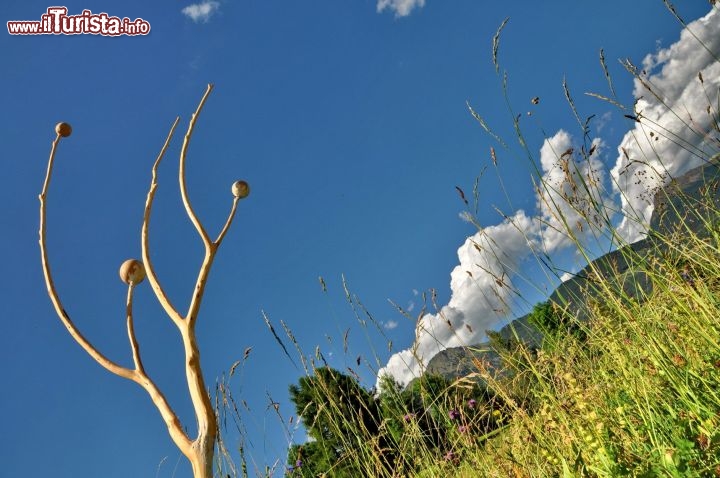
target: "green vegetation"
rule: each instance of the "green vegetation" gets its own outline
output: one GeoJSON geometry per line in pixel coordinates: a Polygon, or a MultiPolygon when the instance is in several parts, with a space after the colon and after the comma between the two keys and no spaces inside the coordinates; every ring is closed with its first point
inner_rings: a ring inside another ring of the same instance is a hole
{"type": "Polygon", "coordinates": [[[567,313],[561,305],[549,300],[534,306],[528,318],[529,322],[540,330],[546,338],[544,344],[546,348],[556,344],[557,339],[565,335],[571,334],[575,336],[581,341],[586,339],[585,327],[579,321],[575,320],[572,315],[567,313]]]}
{"type": "Polygon", "coordinates": [[[437,375],[425,375],[404,389],[387,376],[384,380],[382,393],[376,398],[361,387],[354,378],[327,367],[316,368],[312,376],[300,378],[299,384],[290,386],[291,397],[312,441],[291,447],[288,456],[288,475],[307,477],[323,476],[332,477],[377,476],[413,476],[434,468],[436,457],[458,463],[457,449],[460,441],[473,442],[499,428],[502,422],[501,415],[490,406],[500,402],[477,383],[468,382],[458,386],[437,375]]]}

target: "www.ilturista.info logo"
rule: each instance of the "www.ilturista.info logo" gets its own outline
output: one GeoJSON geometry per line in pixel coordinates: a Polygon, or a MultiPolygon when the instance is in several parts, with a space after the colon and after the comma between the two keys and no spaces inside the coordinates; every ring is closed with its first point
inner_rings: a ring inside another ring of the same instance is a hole
{"type": "Polygon", "coordinates": [[[46,35],[50,34],[59,35],[89,34],[111,36],[117,36],[126,35],[130,36],[139,35],[147,35],[150,31],[150,23],[140,18],[133,20],[111,16],[105,13],[94,14],[88,9],[83,10],[80,15],[67,15],[67,7],[51,7],[47,9],[47,13],[42,15],[40,21],[7,21],[9,35],[46,35]]]}

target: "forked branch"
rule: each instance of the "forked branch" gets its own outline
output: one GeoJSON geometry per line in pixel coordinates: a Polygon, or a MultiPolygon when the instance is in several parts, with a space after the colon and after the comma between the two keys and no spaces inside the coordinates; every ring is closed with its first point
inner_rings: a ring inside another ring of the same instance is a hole
{"type": "Polygon", "coordinates": [[[249,196],[249,187],[246,181],[237,181],[231,186],[234,198],[230,212],[216,240],[212,241],[193,209],[188,197],[185,179],[185,165],[188,146],[198,117],[212,89],[209,85],[190,121],[180,154],[179,174],[181,197],[187,213],[198,232],[205,247],[205,255],[199,271],[187,314],[183,317],[172,304],[160,283],[151,261],[149,242],[149,225],[153,202],[158,185],[158,168],[180,119],[176,119],[152,168],[152,178],[144,209],[141,236],[142,262],[132,259],[125,262],[120,269],[120,277],[128,286],[126,302],[126,326],[134,367],[130,369],[114,362],[104,355],[82,335],[63,306],[55,287],[49,265],[46,242],[46,201],[57,148],[61,138],[69,136],[72,130],[69,124],[61,123],[56,126],[57,136],[52,144],[45,181],[40,196],[40,239],[41,259],[48,293],[58,316],[72,337],[93,359],[110,372],[137,383],[146,390],[167,425],[168,431],[175,444],[191,463],[195,478],[212,478],[212,462],[217,436],[217,419],[202,375],[199,350],[195,335],[195,325],[210,270],[218,248],[229,230],[236,212],[239,200],[249,196]],[[146,276],[158,301],[180,332],[185,350],[185,366],[188,389],[195,412],[198,432],[194,441],[188,437],[180,421],[162,393],[146,372],[135,332],[132,302],[134,289],[146,276]]]}

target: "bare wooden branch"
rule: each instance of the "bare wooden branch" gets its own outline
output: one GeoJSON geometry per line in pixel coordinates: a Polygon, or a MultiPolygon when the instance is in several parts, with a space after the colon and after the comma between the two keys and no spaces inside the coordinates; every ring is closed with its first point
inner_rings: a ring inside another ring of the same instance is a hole
{"type": "Polygon", "coordinates": [[[206,248],[210,245],[210,239],[205,229],[193,209],[190,202],[187,192],[185,176],[185,163],[187,151],[192,134],[194,130],[195,124],[203,107],[213,88],[213,84],[208,84],[206,91],[201,100],[195,112],[192,116],[185,136],[180,155],[179,180],[182,199],[188,215],[191,221],[197,230],[206,248]]]}
{"type": "Polygon", "coordinates": [[[142,238],[141,243],[143,260],[148,280],[160,304],[176,326],[181,327],[182,317],[170,301],[159,282],[150,256],[149,241],[149,225],[152,206],[156,190],[158,186],[157,177],[157,171],[161,161],[169,145],[180,119],[178,116],[172,125],[164,144],[152,168],[152,178],[150,188],[147,196],[142,225],[142,238]]]}
{"type": "Polygon", "coordinates": [[[127,320],[126,318],[128,336],[132,352],[134,365],[136,371],[145,376],[145,371],[140,354],[139,347],[134,330],[132,305],[133,293],[135,285],[136,284],[132,283],[128,286],[128,290],[126,304],[126,312],[127,320]]]}
{"type": "Polygon", "coordinates": [[[222,229],[214,243],[217,247],[220,245],[230,227],[235,215],[237,209],[237,205],[240,199],[241,198],[235,197],[233,201],[232,207],[225,224],[222,229]]]}
{"type": "Polygon", "coordinates": [[[134,371],[121,366],[106,357],[87,340],[77,328],[62,304],[53,281],[48,258],[46,240],[46,200],[51,179],[55,155],[61,137],[59,133],[52,144],[45,181],[39,198],[40,202],[40,220],[39,241],[41,252],[41,262],[48,293],[58,316],[74,340],[99,364],[110,372],[127,379],[134,380],[134,371]]]}
{"type": "Polygon", "coordinates": [[[203,296],[205,287],[207,282],[207,278],[211,269],[218,246],[213,243],[209,243],[206,247],[206,253],[200,268],[191,300],[186,317],[189,329],[194,330],[194,326],[196,321],[203,296]]]}
{"type": "Polygon", "coordinates": [[[190,460],[196,477],[212,477],[212,460],[217,433],[217,421],[207,388],[206,388],[200,363],[200,355],[194,331],[187,321],[183,334],[183,343],[186,355],[186,377],[191,400],[197,421],[197,437],[192,443],[192,447],[196,454],[194,458],[190,460]]]}
{"type": "MultiPolygon", "coordinates": [[[[136,371],[134,381],[145,389],[153,403],[160,413],[167,427],[169,435],[180,451],[192,462],[194,458],[192,447],[192,442],[185,432],[181,422],[167,401],[164,395],[152,380],[144,373],[136,371]]],[[[206,475],[210,478],[212,475],[206,475]]],[[[203,477],[196,475],[200,478],[203,477]]]]}

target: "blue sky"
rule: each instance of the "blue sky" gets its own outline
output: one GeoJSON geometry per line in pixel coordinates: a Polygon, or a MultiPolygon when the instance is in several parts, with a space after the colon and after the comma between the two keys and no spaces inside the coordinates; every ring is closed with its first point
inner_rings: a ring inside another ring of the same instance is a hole
{"type": "MultiPolygon", "coordinates": [[[[584,2],[371,1],[339,2],[220,1],[216,2],[64,2],[71,15],[86,10],[150,22],[148,36],[42,35],[0,35],[4,113],[0,125],[3,146],[0,194],[3,231],[0,247],[7,255],[0,283],[6,314],[0,356],[8,366],[0,404],[7,433],[0,455],[7,476],[189,477],[189,468],[168,437],[156,410],[140,387],[105,372],[71,340],[54,313],[43,282],[38,245],[38,200],[55,123],[67,120],[75,130],[60,146],[48,204],[48,244],[55,280],[66,308],[84,334],[105,354],[128,366],[132,362],[124,327],[125,288],[116,275],[123,259],[140,256],[140,228],[152,163],[174,118],[179,115],[183,132],[208,82],[216,86],[201,116],[188,153],[188,185],[192,202],[209,231],[219,231],[231,204],[230,185],[243,177],[252,187],[216,259],[197,326],[207,383],[212,383],[251,347],[250,355],[232,381],[234,394],[247,401],[248,450],[260,468],[283,459],[288,444],[268,397],[277,401],[286,420],[293,415],[286,388],[302,374],[285,356],[264,324],[263,310],[285,340],[280,321],[287,324],[308,356],[319,346],[332,366],[356,370],[367,387],[375,384],[374,372],[414,343],[416,323],[394,310],[388,298],[417,316],[423,292],[436,289],[438,305],[460,325],[473,323],[476,334],[448,337],[448,342],[477,338],[482,330],[526,309],[543,294],[523,285],[527,301],[516,301],[508,315],[488,317],[481,280],[469,286],[457,264],[476,261],[465,241],[478,230],[459,216],[466,208],[454,187],[470,192],[481,169],[479,222],[514,251],[517,267],[526,267],[526,254],[493,205],[536,232],[539,211],[530,178],[531,168],[513,133],[512,121],[491,56],[492,37],[504,18],[511,18],[502,35],[498,60],[508,76],[508,100],[520,118],[530,152],[552,180],[551,152],[581,142],[581,131],[566,101],[561,82],[565,77],[582,118],[595,114],[592,137],[600,147],[596,160],[607,181],[624,166],[617,147],[643,148],[626,133],[637,127],[610,104],[583,94],[588,91],[610,95],[597,55],[603,48],[620,102],[632,105],[634,84],[617,59],[628,58],[640,66],[648,53],[650,73],[668,92],[669,103],[701,108],[688,99],[704,57],[680,36],[681,27],[659,0],[584,2]],[[362,327],[345,299],[341,275],[381,328],[362,327]],[[467,100],[506,141],[506,149],[493,140],[468,113],[467,100]],[[497,150],[498,169],[491,167],[490,147],[497,150]],[[345,354],[342,337],[348,329],[349,350],[345,354]]],[[[177,134],[162,166],[151,231],[156,269],[174,303],[187,303],[202,256],[201,244],[180,203],[176,175],[181,136],[177,134]]],[[[136,327],[147,367],[190,430],[194,425],[184,383],[180,338],[145,284],[136,293],[136,327]]],[[[2,20],[38,20],[50,5],[33,0],[1,4],[2,20]]],[[[707,2],[685,2],[677,10],[689,22],[709,13],[707,2]]],[[[670,169],[678,173],[695,163],[693,158],[679,158],[670,169]]],[[[718,15],[713,15],[697,31],[717,31],[718,15]]],[[[389,368],[404,378],[402,352],[389,368]]],[[[545,248],[561,250],[560,241],[545,236],[545,248]]],[[[704,74],[710,92],[720,73],[704,74]]],[[[579,266],[573,254],[565,254],[568,267],[579,266]]],[[[543,277],[530,266],[526,274],[538,281],[543,277]]],[[[648,112],[659,108],[646,96],[648,112]]],[[[630,239],[639,233],[624,225],[630,239]]]]}

